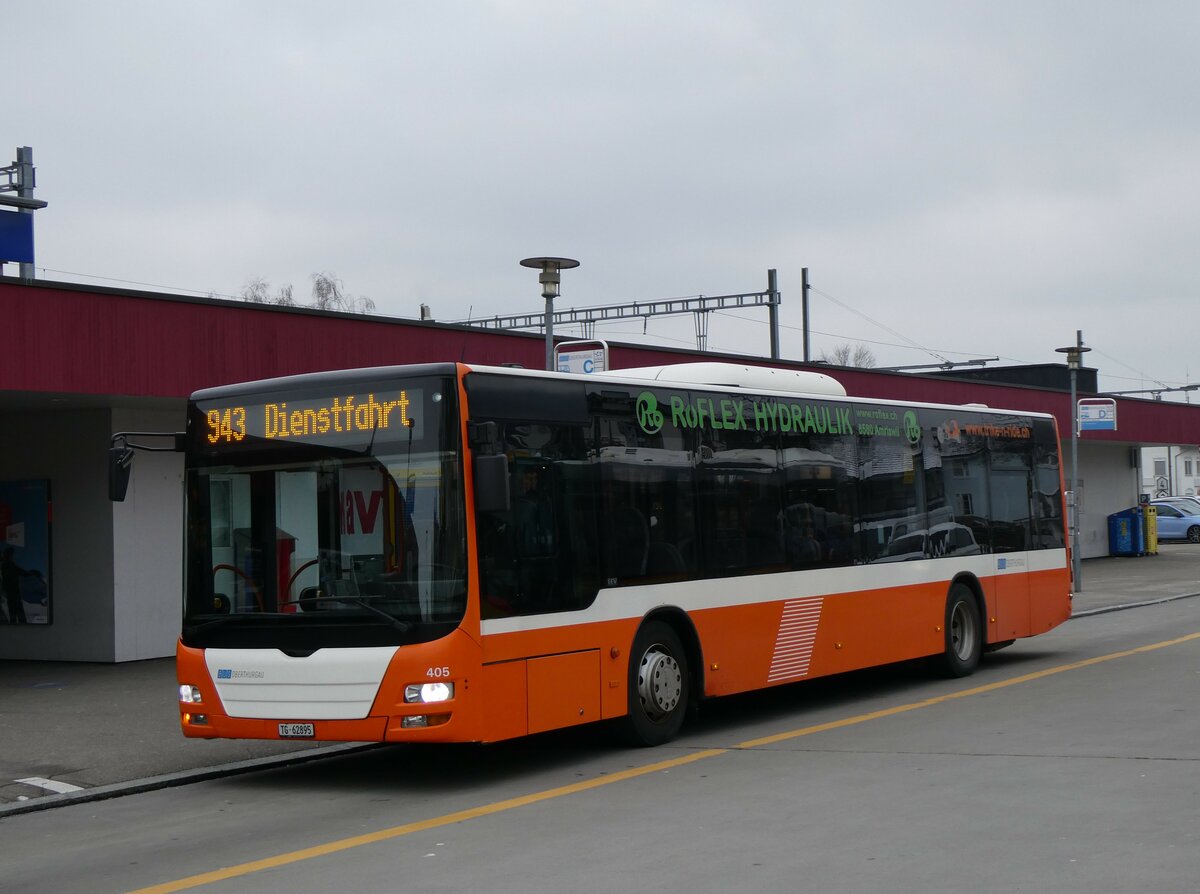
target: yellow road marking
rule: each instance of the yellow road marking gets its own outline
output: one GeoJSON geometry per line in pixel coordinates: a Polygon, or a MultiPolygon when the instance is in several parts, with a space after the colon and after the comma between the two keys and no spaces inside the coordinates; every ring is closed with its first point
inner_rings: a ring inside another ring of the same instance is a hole
{"type": "Polygon", "coordinates": [[[131,891],[129,894],[169,894],[306,860],[494,814],[674,768],[741,749],[751,749],[822,732],[851,726],[1001,689],[1122,658],[1154,651],[1200,639],[1200,631],[1174,639],[1054,667],[916,702],[747,741],[728,748],[709,749],[639,767],[611,773],[594,779],[563,786],[445,815],[364,834],[131,891]]]}
{"type": "Polygon", "coordinates": [[[396,838],[416,832],[437,828],[486,816],[676,767],[725,753],[729,749],[710,749],[640,767],[612,773],[590,780],[526,795],[421,821],[410,823],[230,867],[136,890],[128,894],[167,894],[246,875],[256,872],[396,838]]]}
{"type": "Polygon", "coordinates": [[[1200,638],[1200,631],[1171,640],[1058,666],[1008,679],[927,699],[922,701],[894,707],[743,742],[733,747],[740,749],[755,748],[817,733],[846,727],[940,704],[949,701],[979,695],[1058,674],[1172,646],[1200,638]]]}

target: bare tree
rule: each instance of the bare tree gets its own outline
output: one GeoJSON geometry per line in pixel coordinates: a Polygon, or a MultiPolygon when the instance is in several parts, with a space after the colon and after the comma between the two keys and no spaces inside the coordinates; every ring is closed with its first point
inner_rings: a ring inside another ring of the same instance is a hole
{"type": "Polygon", "coordinates": [[[375,302],[364,296],[353,296],[346,293],[343,282],[337,277],[327,272],[312,273],[312,306],[324,310],[337,310],[364,313],[369,313],[375,309],[375,302]]]}
{"type": "Polygon", "coordinates": [[[312,307],[323,310],[346,310],[344,288],[342,281],[334,275],[324,272],[311,274],[312,284],[312,307]]]}
{"type": "MultiPolygon", "coordinates": [[[[347,293],[341,280],[335,275],[325,272],[311,274],[312,283],[311,306],[319,309],[366,313],[374,311],[376,306],[372,300],[364,296],[354,296],[347,293]]],[[[281,285],[273,294],[269,282],[261,276],[254,276],[248,280],[239,293],[241,299],[252,303],[297,306],[292,284],[281,285]]]]}
{"type": "Polygon", "coordinates": [[[239,296],[242,300],[253,303],[270,303],[269,289],[270,289],[269,283],[261,276],[255,276],[248,280],[242,288],[239,296]]]}
{"type": "Polygon", "coordinates": [[[854,345],[844,343],[837,346],[831,351],[822,351],[820,359],[824,362],[834,365],[864,368],[873,368],[876,364],[876,359],[873,353],[869,348],[862,344],[854,345]]]}
{"type": "Polygon", "coordinates": [[[284,305],[291,306],[295,304],[292,285],[288,284],[281,286],[272,296],[270,283],[261,276],[255,276],[248,280],[238,295],[241,299],[251,303],[284,305]]]}

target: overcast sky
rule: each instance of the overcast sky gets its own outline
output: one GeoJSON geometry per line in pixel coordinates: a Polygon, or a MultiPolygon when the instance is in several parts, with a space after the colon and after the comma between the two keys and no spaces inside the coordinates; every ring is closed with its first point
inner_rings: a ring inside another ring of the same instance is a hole
{"type": "MultiPolygon", "coordinates": [[[[5,100],[0,122],[0,165],[31,145],[38,171],[37,265],[42,278],[235,295],[255,276],[307,298],[313,271],[329,271],[386,315],[415,317],[426,302],[438,320],[542,310],[536,273],[517,264],[525,256],[562,255],[582,261],[564,275],[559,308],[765,290],[768,267],[779,270],[783,356],[801,358],[801,268],[810,269],[812,356],[847,342],[867,344],[882,366],[999,356],[1003,362],[1053,362],[1081,328],[1104,389],[1135,389],[1200,382],[1200,3],[1192,2],[652,2],[151,2],[42,2],[5,9],[5,100]]],[[[760,308],[711,316],[709,347],[768,355],[766,312],[760,308]]],[[[691,316],[649,321],[648,340],[671,346],[695,345],[691,316]]],[[[641,322],[627,321],[598,328],[611,341],[643,341],[641,322]]]]}

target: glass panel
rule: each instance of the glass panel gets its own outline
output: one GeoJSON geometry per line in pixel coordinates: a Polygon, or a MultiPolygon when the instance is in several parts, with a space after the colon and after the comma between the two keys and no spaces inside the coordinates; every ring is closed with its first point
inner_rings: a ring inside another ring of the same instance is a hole
{"type": "Polygon", "coordinates": [[[854,438],[847,433],[827,434],[793,430],[781,434],[781,457],[784,480],[784,517],[787,560],[793,569],[848,564],[855,560],[854,539],[854,521],[857,511],[858,468],[854,438]]]}
{"type": "MultiPolygon", "coordinates": [[[[431,454],[346,461],[328,460],[314,466],[193,471],[194,489],[208,485],[210,495],[229,495],[228,516],[211,513],[211,586],[203,585],[203,574],[194,575],[188,615],[267,613],[364,613],[361,601],[370,600],[407,621],[456,620],[461,614],[465,575],[461,545],[461,512],[456,508],[455,457],[431,454]]],[[[203,564],[201,549],[193,548],[188,559],[203,564]]]]}
{"type": "Polygon", "coordinates": [[[592,408],[596,416],[597,446],[600,474],[602,516],[600,524],[604,585],[613,586],[635,582],[659,582],[696,577],[699,553],[694,484],[695,436],[690,430],[673,425],[669,409],[672,394],[660,391],[611,390],[592,394],[592,408]],[[653,395],[656,405],[642,404],[645,427],[638,422],[638,398],[653,395]],[[653,413],[665,410],[663,421],[653,413]]]}
{"type": "Polygon", "coordinates": [[[426,382],[427,387],[401,389],[399,399],[383,401],[384,386],[363,395],[357,420],[350,415],[351,395],[264,395],[193,405],[189,422],[188,519],[185,634],[239,619],[270,619],[277,625],[339,624],[347,621],[388,628],[399,636],[418,623],[457,623],[466,608],[465,535],[460,465],[457,446],[455,413],[445,413],[451,383],[426,382]],[[386,432],[382,408],[390,404],[391,422],[405,421],[386,432]]]}
{"type": "Polygon", "coordinates": [[[938,410],[922,410],[921,417],[940,456],[940,481],[929,489],[942,494],[937,510],[931,509],[932,552],[936,555],[959,555],[991,551],[990,509],[987,437],[981,433],[980,417],[975,414],[938,410]]]}
{"type": "MultiPolygon", "coordinates": [[[[785,570],[786,558],[783,524],[784,478],[779,464],[778,435],[772,430],[760,431],[748,423],[746,427],[702,428],[698,480],[700,524],[704,545],[704,560],[707,571],[714,576],[785,570]]],[[[709,418],[756,419],[753,399],[693,394],[691,403],[698,408],[708,407],[709,418]]]]}
{"type": "Polygon", "coordinates": [[[921,432],[914,414],[901,408],[855,406],[858,419],[872,419],[858,424],[859,494],[861,513],[858,535],[861,560],[868,562],[890,562],[924,558],[927,554],[925,541],[928,528],[924,497],[926,480],[921,432]]]}
{"type": "Polygon", "coordinates": [[[500,423],[501,442],[508,459],[512,505],[508,511],[477,513],[478,548],[481,573],[482,614],[484,618],[578,609],[592,603],[598,588],[595,465],[589,456],[586,428],[582,424],[500,423]]]}
{"type": "Polygon", "coordinates": [[[1065,548],[1065,525],[1063,517],[1063,503],[1061,471],[1057,444],[1052,424],[1048,421],[1037,420],[1034,424],[1034,479],[1035,483],[1034,504],[1034,548],[1051,549],[1065,548]]]}
{"type": "Polygon", "coordinates": [[[1033,486],[1032,453],[1028,421],[1013,417],[1003,418],[985,428],[990,432],[991,489],[993,550],[998,553],[1032,549],[1032,506],[1033,486]]]}

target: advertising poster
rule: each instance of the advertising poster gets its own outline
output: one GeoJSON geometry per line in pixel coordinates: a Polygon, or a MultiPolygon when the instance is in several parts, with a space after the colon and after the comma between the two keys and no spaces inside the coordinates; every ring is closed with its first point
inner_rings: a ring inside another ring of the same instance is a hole
{"type": "Polygon", "coordinates": [[[0,617],[6,624],[49,624],[51,620],[50,563],[50,488],[48,480],[0,482],[0,529],[5,534],[0,549],[0,617]]]}

